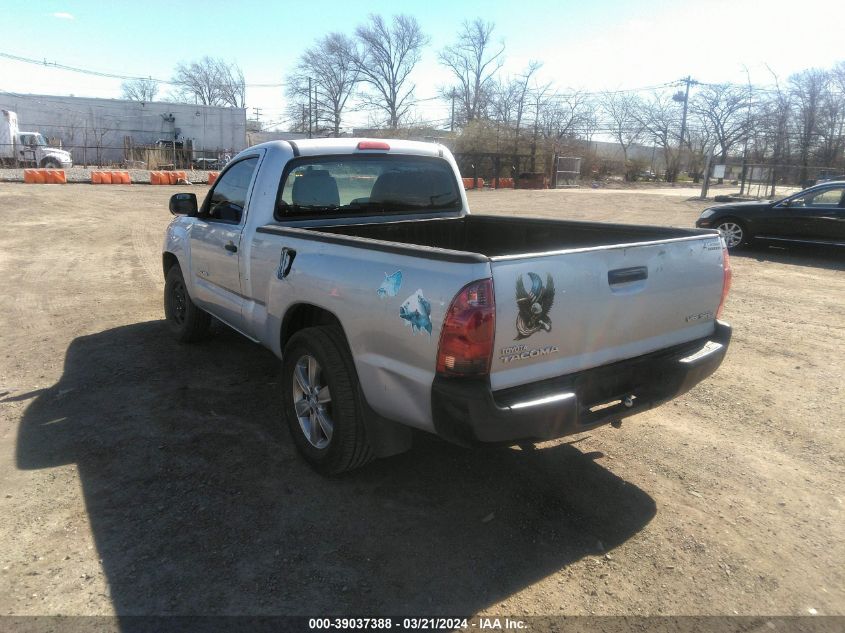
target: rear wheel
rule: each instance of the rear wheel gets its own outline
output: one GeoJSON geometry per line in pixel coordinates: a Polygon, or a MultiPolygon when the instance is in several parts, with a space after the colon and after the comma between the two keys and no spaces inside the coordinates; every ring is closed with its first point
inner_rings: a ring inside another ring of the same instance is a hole
{"type": "Polygon", "coordinates": [[[725,241],[727,248],[731,250],[738,248],[745,244],[747,240],[747,234],[744,225],[734,218],[723,218],[716,226],[725,241]]]}
{"type": "Polygon", "coordinates": [[[321,474],[336,474],[363,466],[374,457],[367,439],[359,401],[357,376],[341,330],[334,326],[307,328],[293,335],[284,350],[282,371],[283,401],[283,416],[299,453],[321,474]]]}
{"type": "Polygon", "coordinates": [[[177,264],[169,269],[166,278],[164,296],[164,308],[166,320],[170,330],[178,341],[187,343],[199,341],[207,335],[211,320],[210,315],[195,305],[191,299],[188,293],[181,270],[177,264]]]}

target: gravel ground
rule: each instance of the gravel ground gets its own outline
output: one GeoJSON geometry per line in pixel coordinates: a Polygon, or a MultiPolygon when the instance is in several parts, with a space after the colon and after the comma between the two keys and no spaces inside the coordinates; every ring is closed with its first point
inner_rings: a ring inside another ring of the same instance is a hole
{"type": "MultiPolygon", "coordinates": [[[[202,346],[178,346],[162,327],[160,249],[172,187],[37,187],[0,183],[0,480],[0,614],[187,614],[642,615],[770,615],[845,614],[845,541],[843,537],[845,348],[845,263],[839,252],[757,249],[733,256],[734,284],[726,312],[735,334],[727,359],[715,375],[674,402],[627,420],[618,431],[609,427],[524,450],[509,446],[469,451],[420,435],[412,451],[333,480],[317,476],[300,460],[279,421],[279,364],[273,355],[224,328],[202,346]]],[[[484,191],[469,194],[475,212],[690,226],[706,203],[677,196],[616,192],[484,191]]]]}
{"type": "MultiPolygon", "coordinates": [[[[110,170],[129,171],[132,182],[138,184],[150,184],[150,170],[134,169],[124,170],[126,169],[103,167],[104,168],[75,166],[65,170],[68,183],[91,183],[91,171],[99,170],[110,171],[110,170]]],[[[23,182],[24,169],[0,168],[0,182],[23,182]]],[[[187,170],[188,181],[196,184],[207,183],[209,171],[203,170],[187,170]]]]}

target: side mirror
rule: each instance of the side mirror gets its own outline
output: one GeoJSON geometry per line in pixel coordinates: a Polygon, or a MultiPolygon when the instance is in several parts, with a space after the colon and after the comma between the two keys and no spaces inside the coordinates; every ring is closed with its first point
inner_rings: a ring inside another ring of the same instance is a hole
{"type": "Polygon", "coordinates": [[[192,193],[177,193],[172,196],[169,203],[169,210],[174,215],[186,215],[190,217],[197,217],[198,210],[198,206],[196,194],[192,193]]]}
{"type": "Polygon", "coordinates": [[[787,207],[787,209],[790,205],[791,200],[787,199],[783,201],[782,200],[781,204],[783,207],[787,207]]]}

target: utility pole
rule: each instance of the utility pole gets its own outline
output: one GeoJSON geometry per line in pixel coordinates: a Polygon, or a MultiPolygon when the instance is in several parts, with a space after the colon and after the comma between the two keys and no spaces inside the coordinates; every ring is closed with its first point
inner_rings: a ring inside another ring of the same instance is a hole
{"type": "Polygon", "coordinates": [[[257,122],[260,118],[261,112],[261,108],[254,107],[253,109],[254,117],[257,122]]]}
{"type": "Polygon", "coordinates": [[[690,86],[699,82],[691,79],[691,75],[686,77],[687,78],[680,80],[686,83],[685,91],[682,97],[680,91],[673,96],[673,100],[677,102],[683,101],[683,109],[682,118],[678,160],[678,171],[680,171],[681,161],[686,134],[687,117],[690,86]]]}
{"type": "Polygon", "coordinates": [[[700,196],[701,201],[707,198],[710,182],[710,174],[713,154],[716,148],[709,150],[706,163],[705,172],[702,184],[700,196]]]}
{"type": "Polygon", "coordinates": [[[309,88],[308,90],[309,94],[308,117],[308,138],[311,139],[312,137],[312,81],[310,76],[308,82],[309,88]]]}
{"type": "Polygon", "coordinates": [[[451,117],[450,132],[454,132],[455,116],[455,89],[453,88],[451,92],[451,117]]]}
{"type": "MultiPolygon", "coordinates": [[[[741,174],[740,196],[744,195],[745,191],[748,163],[747,162],[749,139],[751,127],[751,112],[753,89],[750,79],[750,75],[746,67],[746,72],[748,80],[748,92],[747,111],[743,152],[741,174]]],[[[750,184],[749,189],[750,192],[750,184]]]]}
{"type": "MultiPolygon", "coordinates": [[[[748,165],[747,164],[748,142],[749,143],[748,133],[746,131],[746,137],[744,141],[741,170],[740,189],[739,195],[742,196],[745,192],[747,169],[748,165]]],[[[749,188],[750,191],[750,185],[749,188]]]]}
{"type": "Polygon", "coordinates": [[[315,134],[319,135],[319,122],[318,124],[319,117],[319,113],[317,85],[314,85],[314,95],[313,99],[314,105],[314,130],[315,134]]]}

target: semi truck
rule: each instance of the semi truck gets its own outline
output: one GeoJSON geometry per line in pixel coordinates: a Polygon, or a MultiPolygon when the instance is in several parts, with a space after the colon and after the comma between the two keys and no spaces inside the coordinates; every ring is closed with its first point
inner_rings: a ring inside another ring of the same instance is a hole
{"type": "Polygon", "coordinates": [[[9,166],[55,168],[72,168],[72,159],[70,153],[61,149],[50,147],[41,133],[21,131],[18,126],[17,114],[9,110],[2,110],[2,120],[0,120],[0,165],[9,166]]]}

